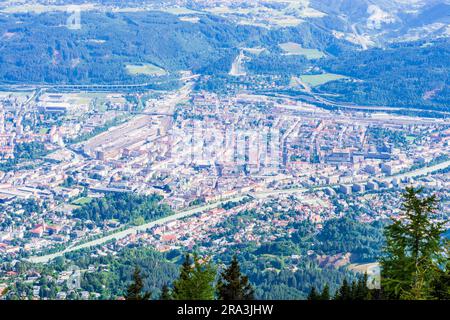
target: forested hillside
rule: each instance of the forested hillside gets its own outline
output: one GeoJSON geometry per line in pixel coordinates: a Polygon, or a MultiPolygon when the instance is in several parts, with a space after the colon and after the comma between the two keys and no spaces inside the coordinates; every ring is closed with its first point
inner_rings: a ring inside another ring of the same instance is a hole
{"type": "Polygon", "coordinates": [[[81,30],[72,30],[65,27],[68,14],[62,12],[31,14],[0,15],[0,82],[7,83],[125,83],[131,82],[140,83],[150,78],[142,75],[137,76],[128,74],[125,68],[127,64],[149,63],[171,72],[182,70],[191,70],[195,72],[217,73],[228,72],[232,62],[241,47],[261,46],[275,49],[280,42],[295,41],[307,46],[335,52],[348,45],[342,41],[309,24],[301,25],[295,28],[271,30],[253,26],[236,26],[219,17],[204,14],[198,23],[183,22],[174,15],[160,12],[111,13],[88,11],[81,14],[81,30]]]}
{"type": "Polygon", "coordinates": [[[357,104],[391,106],[417,108],[423,108],[449,111],[448,102],[450,98],[450,75],[448,71],[450,67],[450,39],[441,39],[443,40],[428,43],[424,41],[400,44],[384,49],[377,48],[364,51],[348,51],[337,58],[333,58],[322,62],[322,67],[329,72],[342,74],[355,79],[330,82],[319,87],[319,91],[339,94],[338,101],[350,101],[357,104]]]}
{"type": "MultiPolygon", "coordinates": [[[[450,54],[450,40],[446,38],[388,44],[382,48],[361,49],[356,45],[335,36],[325,27],[308,21],[292,27],[270,29],[252,25],[239,25],[216,15],[202,13],[196,23],[183,21],[176,15],[157,11],[119,12],[83,11],[81,15],[81,27],[78,31],[67,28],[68,12],[59,12],[0,14],[0,84],[117,84],[153,82],[161,84],[179,77],[178,71],[190,70],[196,73],[213,75],[213,81],[227,75],[236,56],[242,48],[261,48],[261,54],[247,52],[246,69],[248,75],[261,75],[276,76],[287,84],[292,76],[313,75],[327,73],[336,74],[346,78],[312,87],[315,92],[327,94],[328,99],[353,104],[441,110],[448,111],[450,54]],[[319,51],[320,57],[310,59],[303,54],[286,54],[278,45],[291,42],[300,47],[319,51]],[[129,72],[137,66],[149,67],[150,72],[129,72]]],[[[234,77],[236,81],[246,80],[234,77]]],[[[278,85],[275,90],[284,89],[278,85]]]]}

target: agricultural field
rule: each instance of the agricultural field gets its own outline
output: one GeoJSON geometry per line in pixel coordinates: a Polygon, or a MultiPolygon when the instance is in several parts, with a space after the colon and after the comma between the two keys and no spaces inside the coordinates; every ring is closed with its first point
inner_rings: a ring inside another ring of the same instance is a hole
{"type": "Polygon", "coordinates": [[[184,7],[174,7],[172,8],[165,8],[161,9],[161,11],[176,15],[181,15],[194,14],[198,14],[202,12],[192,10],[184,7]]]}
{"type": "Polygon", "coordinates": [[[28,97],[32,95],[32,92],[30,91],[15,91],[17,92],[11,91],[0,91],[0,99],[4,99],[10,97],[17,99],[20,101],[24,101],[29,98],[28,97]]]}
{"type": "Polygon", "coordinates": [[[141,75],[158,76],[165,75],[166,71],[163,69],[152,64],[145,64],[137,65],[128,64],[130,65],[126,65],[126,69],[129,74],[132,75],[141,75]]]}
{"type": "Polygon", "coordinates": [[[302,82],[312,87],[316,87],[324,84],[329,82],[341,79],[346,79],[347,77],[342,75],[329,73],[322,73],[324,74],[310,75],[303,75],[299,77],[302,82]]]}
{"type": "Polygon", "coordinates": [[[258,55],[265,51],[267,49],[260,47],[257,47],[253,48],[240,48],[246,52],[250,53],[251,54],[258,55]]]}
{"type": "Polygon", "coordinates": [[[270,23],[274,24],[279,27],[293,27],[297,26],[303,22],[304,20],[294,17],[287,15],[279,15],[281,16],[274,17],[270,19],[269,18],[270,23]]]}
{"type": "Polygon", "coordinates": [[[302,55],[306,57],[308,59],[318,59],[322,58],[326,56],[323,52],[316,49],[310,49],[301,47],[299,44],[292,42],[285,42],[287,43],[283,43],[279,44],[279,47],[284,51],[286,55],[302,55]]]}
{"type": "Polygon", "coordinates": [[[184,17],[180,17],[179,20],[185,22],[198,23],[200,20],[200,18],[195,16],[182,16],[184,17]]]}
{"type": "Polygon", "coordinates": [[[88,197],[81,197],[83,198],[76,199],[76,200],[72,202],[72,204],[77,205],[81,205],[90,203],[92,200],[92,198],[88,197]]]}

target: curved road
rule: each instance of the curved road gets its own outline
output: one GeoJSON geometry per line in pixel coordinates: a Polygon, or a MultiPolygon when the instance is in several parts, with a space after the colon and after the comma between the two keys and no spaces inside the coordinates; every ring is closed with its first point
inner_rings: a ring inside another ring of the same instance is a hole
{"type": "Polygon", "coordinates": [[[244,198],[246,196],[241,195],[232,198],[221,200],[220,201],[195,208],[179,212],[169,216],[137,226],[134,226],[124,230],[116,232],[112,234],[82,244],[69,247],[64,250],[55,253],[42,256],[37,256],[31,257],[27,260],[33,263],[45,263],[50,261],[57,257],[64,255],[66,253],[82,249],[99,245],[107,242],[111,240],[118,240],[126,237],[130,235],[135,234],[139,231],[144,231],[157,225],[191,216],[206,210],[208,210],[219,207],[220,205],[229,201],[238,201],[244,198]]]}
{"type": "MultiPolygon", "coordinates": [[[[46,263],[66,253],[82,249],[99,245],[115,239],[118,240],[126,237],[139,231],[144,231],[157,225],[191,216],[206,210],[208,210],[219,207],[222,204],[231,201],[238,201],[244,198],[246,195],[239,195],[195,208],[181,211],[170,216],[166,217],[138,226],[131,227],[125,230],[119,231],[110,235],[78,245],[66,248],[66,249],[55,253],[42,256],[37,256],[31,257],[27,260],[33,263],[46,263]]],[[[389,180],[393,178],[414,177],[430,173],[450,166],[450,160],[431,166],[388,177],[384,177],[379,180],[389,180]]],[[[308,191],[308,188],[292,188],[294,189],[273,190],[254,193],[252,195],[258,198],[263,198],[279,194],[299,193],[308,191]]],[[[328,186],[321,186],[313,189],[321,189],[328,186]]]]}

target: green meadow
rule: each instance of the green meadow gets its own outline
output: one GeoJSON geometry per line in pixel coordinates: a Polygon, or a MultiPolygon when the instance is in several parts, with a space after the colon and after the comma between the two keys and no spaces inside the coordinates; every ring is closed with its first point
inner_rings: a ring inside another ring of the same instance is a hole
{"type": "Polygon", "coordinates": [[[302,55],[306,57],[308,59],[319,59],[326,56],[323,52],[316,49],[302,48],[299,44],[292,42],[288,42],[280,44],[279,43],[279,47],[288,55],[302,55]]]}
{"type": "Polygon", "coordinates": [[[159,67],[152,64],[138,64],[134,65],[130,64],[126,65],[126,69],[129,74],[134,75],[153,75],[158,76],[167,74],[165,70],[159,67]]]}
{"type": "Polygon", "coordinates": [[[322,85],[328,82],[347,78],[347,77],[342,75],[329,73],[322,73],[324,74],[310,75],[303,75],[299,77],[301,81],[307,84],[312,87],[314,87],[322,85]]]}

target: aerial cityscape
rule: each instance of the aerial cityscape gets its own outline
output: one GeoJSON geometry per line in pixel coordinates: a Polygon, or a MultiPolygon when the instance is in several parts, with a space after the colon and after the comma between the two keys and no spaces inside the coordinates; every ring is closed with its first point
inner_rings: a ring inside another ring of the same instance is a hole
{"type": "Polygon", "coordinates": [[[142,270],[145,290],[155,299],[162,296],[174,284],[186,254],[193,254],[200,264],[212,263],[221,272],[235,255],[252,285],[255,299],[295,300],[311,298],[311,287],[337,294],[343,281],[357,281],[365,274],[368,289],[381,289],[387,226],[393,221],[402,221],[405,189],[413,188],[437,199],[430,212],[430,222],[443,230],[441,250],[447,249],[447,279],[450,229],[450,2],[443,0],[371,0],[276,0],[256,1],[233,0],[86,1],[82,0],[0,1],[0,299],[52,300],[124,299],[136,266],[142,270]]]}

